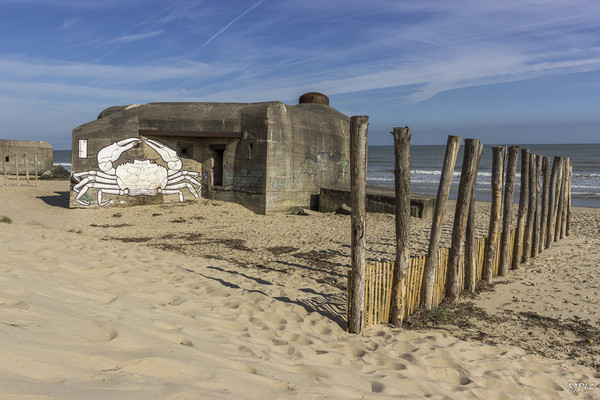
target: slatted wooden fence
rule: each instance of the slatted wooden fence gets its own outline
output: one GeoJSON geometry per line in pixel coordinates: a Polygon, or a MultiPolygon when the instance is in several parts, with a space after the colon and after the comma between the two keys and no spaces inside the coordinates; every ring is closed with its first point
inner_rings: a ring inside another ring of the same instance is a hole
{"type": "MultiPolygon", "coordinates": [[[[366,265],[365,308],[364,312],[365,318],[365,326],[383,323],[387,323],[389,319],[391,300],[392,274],[394,262],[381,261],[366,265]]],[[[424,267],[427,255],[412,257],[408,271],[406,296],[404,300],[405,306],[405,318],[415,313],[419,308],[424,267]]],[[[448,248],[439,249],[434,291],[434,307],[440,304],[445,296],[445,290],[449,252],[448,248]]],[[[485,249],[487,245],[487,237],[483,237],[476,240],[476,250],[477,282],[481,281],[484,261],[485,249]]],[[[515,234],[515,228],[511,232],[510,249],[509,254],[512,259],[515,234]]],[[[499,257],[495,257],[493,269],[493,276],[497,276],[499,269],[499,257]]],[[[348,273],[348,288],[351,288],[351,274],[348,273]]],[[[499,248],[500,240],[500,235],[498,235],[498,241],[495,248],[499,248]]],[[[464,267],[461,278],[464,288],[464,267]]]]}

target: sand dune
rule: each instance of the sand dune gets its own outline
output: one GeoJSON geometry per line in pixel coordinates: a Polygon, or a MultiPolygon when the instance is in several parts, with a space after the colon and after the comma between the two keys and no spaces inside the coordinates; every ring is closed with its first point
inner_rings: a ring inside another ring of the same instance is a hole
{"type": "MultiPolygon", "coordinates": [[[[522,399],[597,398],[597,390],[569,391],[569,382],[600,382],[600,375],[591,368],[577,365],[577,360],[545,359],[510,345],[461,340],[441,328],[421,332],[382,326],[369,327],[364,336],[348,335],[344,329],[345,298],[344,279],[348,263],[349,221],[347,217],[258,216],[236,205],[205,200],[182,205],[86,210],[65,209],[68,182],[40,182],[40,187],[0,187],[0,216],[8,215],[14,223],[0,223],[0,399],[284,399],[288,398],[399,399],[431,398],[436,399],[522,399]]],[[[571,287],[595,267],[590,260],[597,256],[600,231],[591,223],[577,231],[577,238],[566,240],[535,262],[569,276],[564,256],[574,264],[573,280],[562,283],[571,287]],[[582,251],[590,254],[583,263],[577,264],[582,251]]],[[[383,215],[369,215],[370,254],[387,254],[393,247],[393,219],[383,215]]],[[[597,282],[588,281],[581,288],[597,302],[585,312],[596,312],[598,296],[597,282]]],[[[500,290],[482,296],[501,296],[482,300],[494,305],[511,295],[500,290]]],[[[416,244],[427,234],[414,232],[416,244]]],[[[524,270],[517,277],[531,277],[524,270]]],[[[563,316],[561,307],[553,315],[563,316]]],[[[543,287],[535,287],[543,297],[543,287]]]]}

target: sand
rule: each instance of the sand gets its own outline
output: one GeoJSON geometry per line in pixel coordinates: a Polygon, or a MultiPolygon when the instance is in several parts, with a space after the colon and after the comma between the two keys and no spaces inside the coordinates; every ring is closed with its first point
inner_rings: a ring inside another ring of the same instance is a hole
{"type": "MultiPolygon", "coordinates": [[[[489,289],[445,307],[461,317],[447,320],[418,315],[403,328],[375,325],[360,336],[345,333],[345,279],[350,260],[349,216],[257,215],[236,204],[207,200],[178,204],[134,207],[68,210],[68,181],[40,181],[38,187],[0,186],[0,218],[7,215],[13,223],[0,223],[0,399],[321,399],[418,399],[523,399],[598,398],[600,378],[597,337],[600,293],[596,270],[600,246],[600,209],[574,209],[573,236],[561,241],[489,289]]],[[[369,258],[393,259],[394,223],[392,215],[369,214],[367,220],[369,258]]],[[[425,251],[429,222],[411,219],[413,254],[425,251]]],[[[485,235],[489,205],[481,202],[478,206],[479,232],[485,235]]],[[[452,216],[451,203],[443,240],[448,241],[452,216]]]]}

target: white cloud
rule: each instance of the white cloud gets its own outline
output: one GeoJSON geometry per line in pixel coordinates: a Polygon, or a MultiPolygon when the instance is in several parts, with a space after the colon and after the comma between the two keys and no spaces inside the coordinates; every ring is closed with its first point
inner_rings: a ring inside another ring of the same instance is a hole
{"type": "Polygon", "coordinates": [[[111,42],[130,42],[142,40],[156,36],[157,36],[163,33],[163,32],[164,31],[161,30],[157,31],[149,32],[137,34],[125,35],[113,39],[109,41],[111,42]]]}
{"type": "Polygon", "coordinates": [[[81,84],[103,80],[102,87],[109,87],[126,83],[130,85],[175,79],[180,80],[195,78],[210,79],[235,71],[236,67],[215,63],[211,64],[181,60],[165,60],[163,65],[143,65],[139,66],[119,65],[111,65],[88,63],[69,63],[56,61],[36,60],[0,59],[0,81],[5,80],[11,82],[45,82],[52,83],[57,81],[77,82],[81,84]]]}
{"type": "Polygon", "coordinates": [[[78,19],[74,18],[68,18],[66,19],[65,19],[59,29],[61,30],[65,30],[75,25],[78,21],[78,19]]]}
{"type": "Polygon", "coordinates": [[[260,0],[243,12],[237,17],[235,18],[226,25],[216,33],[203,43],[201,47],[204,47],[228,29],[235,23],[245,15],[261,4],[264,0],[260,0]]]}

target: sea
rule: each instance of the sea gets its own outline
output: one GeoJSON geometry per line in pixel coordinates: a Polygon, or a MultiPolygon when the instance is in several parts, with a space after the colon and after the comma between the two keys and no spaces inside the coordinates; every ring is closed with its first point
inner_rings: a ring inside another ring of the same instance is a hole
{"type": "MultiPolygon", "coordinates": [[[[531,145],[518,145],[522,149],[526,148],[536,155],[549,156],[552,162],[555,156],[562,156],[571,157],[573,166],[572,189],[572,206],[600,207],[600,144],[557,144],[547,145],[533,144],[531,145]]],[[[446,149],[446,145],[411,145],[411,192],[425,194],[436,195],[438,187],[446,149]]],[[[394,189],[394,157],[393,146],[368,146],[367,184],[394,189]]],[[[492,146],[485,145],[477,177],[476,194],[476,200],[491,201],[491,184],[492,146]]],[[[457,158],[450,194],[450,199],[456,199],[463,156],[462,145],[457,158]]],[[[71,150],[54,150],[54,164],[61,165],[70,171],[71,167],[71,150]]],[[[520,174],[520,163],[517,168],[517,178],[515,188],[515,201],[518,201],[520,174]]]]}
{"type": "MultiPolygon", "coordinates": [[[[531,153],[543,156],[549,156],[552,163],[554,156],[562,156],[571,157],[573,166],[572,187],[572,205],[584,207],[600,207],[600,144],[555,144],[549,145],[533,144],[531,145],[517,145],[522,149],[529,149],[531,153]]],[[[411,192],[425,194],[436,195],[438,188],[446,149],[446,145],[411,145],[411,192]]],[[[368,146],[367,184],[389,188],[394,188],[394,157],[393,146],[368,146]]],[[[485,145],[483,151],[477,176],[476,191],[476,200],[491,201],[492,146],[485,145]]],[[[463,146],[461,146],[456,162],[449,198],[456,199],[457,195],[463,156],[463,146]]],[[[518,203],[518,195],[520,187],[520,160],[517,169],[517,175],[514,201],[518,203]]]]}

